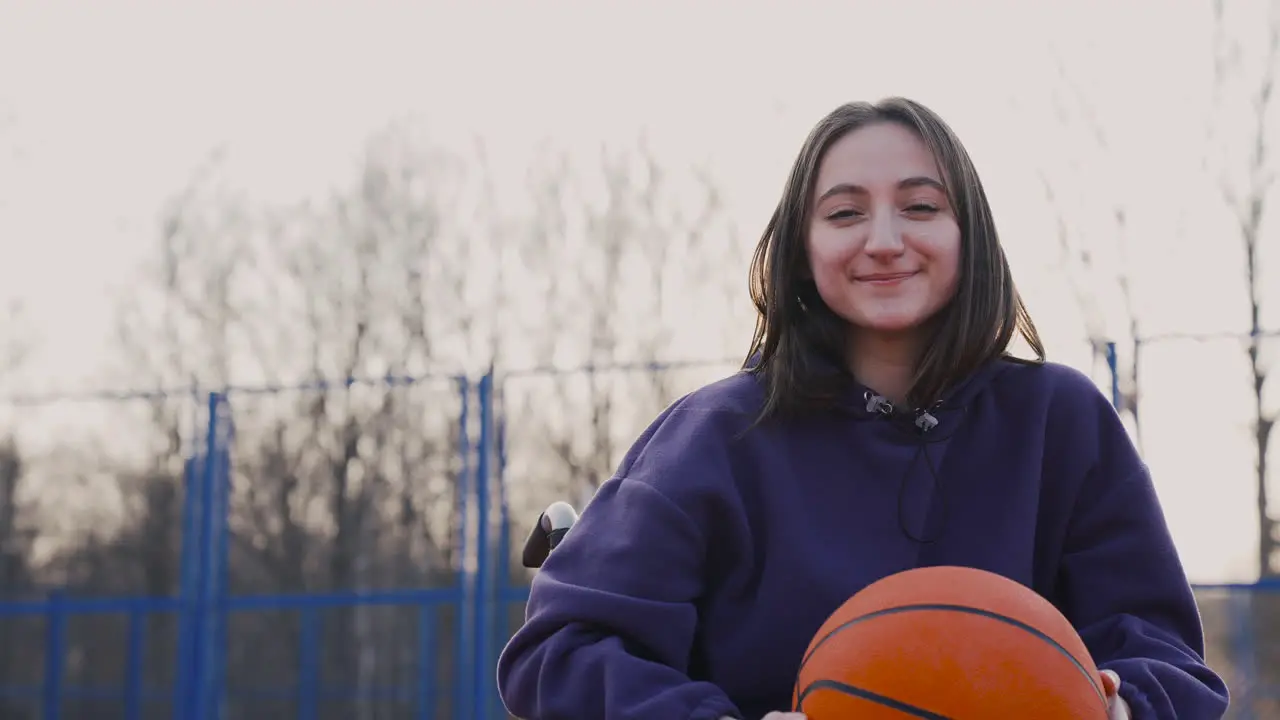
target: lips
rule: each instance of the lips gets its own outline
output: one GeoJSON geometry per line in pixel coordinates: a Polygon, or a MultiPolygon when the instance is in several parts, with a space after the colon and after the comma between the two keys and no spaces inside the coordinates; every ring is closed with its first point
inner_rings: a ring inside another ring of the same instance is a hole
{"type": "Polygon", "coordinates": [[[917,271],[911,272],[889,273],[879,273],[856,276],[855,280],[859,282],[876,285],[891,285],[905,280],[917,274],[917,271]]]}

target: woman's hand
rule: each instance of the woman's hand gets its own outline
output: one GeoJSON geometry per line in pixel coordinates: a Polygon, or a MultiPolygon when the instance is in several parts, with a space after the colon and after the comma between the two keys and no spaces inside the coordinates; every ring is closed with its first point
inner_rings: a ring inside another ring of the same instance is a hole
{"type": "Polygon", "coordinates": [[[1118,675],[1114,671],[1104,670],[1101,673],[1104,689],[1108,700],[1109,720],[1131,720],[1130,710],[1125,700],[1119,696],[1118,692],[1121,682],[1118,675]]]}
{"type": "MultiPolygon", "coordinates": [[[[1109,720],[1131,720],[1131,715],[1127,704],[1118,694],[1120,679],[1114,671],[1105,670],[1100,672],[1103,679],[1104,690],[1108,700],[1109,720]]],[[[794,712],[770,712],[761,720],[806,720],[806,716],[802,713],[794,712]]],[[[721,720],[734,720],[731,718],[724,718],[721,720]]]]}
{"type": "MultiPolygon", "coordinates": [[[[1102,670],[1101,674],[1103,681],[1104,691],[1108,700],[1109,720],[1131,720],[1131,715],[1127,704],[1118,694],[1120,679],[1114,671],[1102,670]]],[[[806,720],[806,716],[802,713],[796,712],[771,712],[760,720],[806,720]]],[[[734,720],[736,719],[725,717],[720,720],[734,720]]]]}

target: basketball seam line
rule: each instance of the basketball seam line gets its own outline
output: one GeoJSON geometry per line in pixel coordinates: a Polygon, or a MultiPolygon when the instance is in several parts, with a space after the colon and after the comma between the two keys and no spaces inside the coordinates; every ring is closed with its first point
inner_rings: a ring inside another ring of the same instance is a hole
{"type": "Polygon", "coordinates": [[[796,710],[802,712],[804,700],[814,691],[822,689],[832,689],[870,701],[905,713],[921,720],[953,720],[950,718],[885,696],[834,680],[822,679],[810,684],[798,699],[796,710]]]}
{"type": "Polygon", "coordinates": [[[990,611],[958,605],[944,604],[916,604],[895,607],[872,612],[845,622],[833,629],[816,642],[802,660],[800,668],[802,670],[812,656],[824,643],[838,632],[851,626],[877,617],[919,610],[933,610],[947,612],[957,612],[984,617],[1002,622],[1027,632],[1044,641],[1068,658],[1072,664],[1088,681],[1100,700],[1105,706],[1107,702],[1105,692],[1096,684],[1088,671],[1074,655],[1054,639],[1039,629],[1011,617],[990,611]]]}

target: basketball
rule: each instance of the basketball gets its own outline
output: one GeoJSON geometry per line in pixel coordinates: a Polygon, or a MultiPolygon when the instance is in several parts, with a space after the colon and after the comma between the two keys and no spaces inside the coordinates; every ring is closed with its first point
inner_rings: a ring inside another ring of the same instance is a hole
{"type": "Polygon", "coordinates": [[[957,567],[931,567],[902,572],[873,583],[847,601],[828,618],[811,641],[799,671],[792,706],[811,720],[867,720],[1025,718],[1041,720],[1106,720],[1108,715],[1102,679],[1086,647],[1067,619],[1049,602],[1019,583],[986,571],[957,567]]]}

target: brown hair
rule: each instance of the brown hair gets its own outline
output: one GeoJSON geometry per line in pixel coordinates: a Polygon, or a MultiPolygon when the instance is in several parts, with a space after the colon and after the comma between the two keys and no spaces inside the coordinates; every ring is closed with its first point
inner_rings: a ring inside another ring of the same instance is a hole
{"type": "Polygon", "coordinates": [[[1005,355],[1016,333],[1022,336],[1036,355],[1036,362],[1044,362],[1044,348],[1034,324],[1015,287],[1007,259],[1000,244],[992,212],[973,162],[956,135],[938,115],[915,101],[893,97],[874,104],[862,102],[843,104],[822,119],[808,135],[795,161],[778,204],[754,252],[750,270],[750,294],[759,314],[745,367],[765,380],[765,398],[760,420],[781,413],[837,403],[839,387],[847,382],[848,374],[831,374],[829,367],[844,368],[848,323],[825,305],[807,271],[806,240],[816,177],[828,147],[852,131],[874,123],[896,123],[915,132],[929,147],[937,161],[961,230],[960,274],[955,297],[937,314],[932,337],[919,361],[907,400],[917,408],[937,402],[949,388],[992,360],[1005,355]]]}

